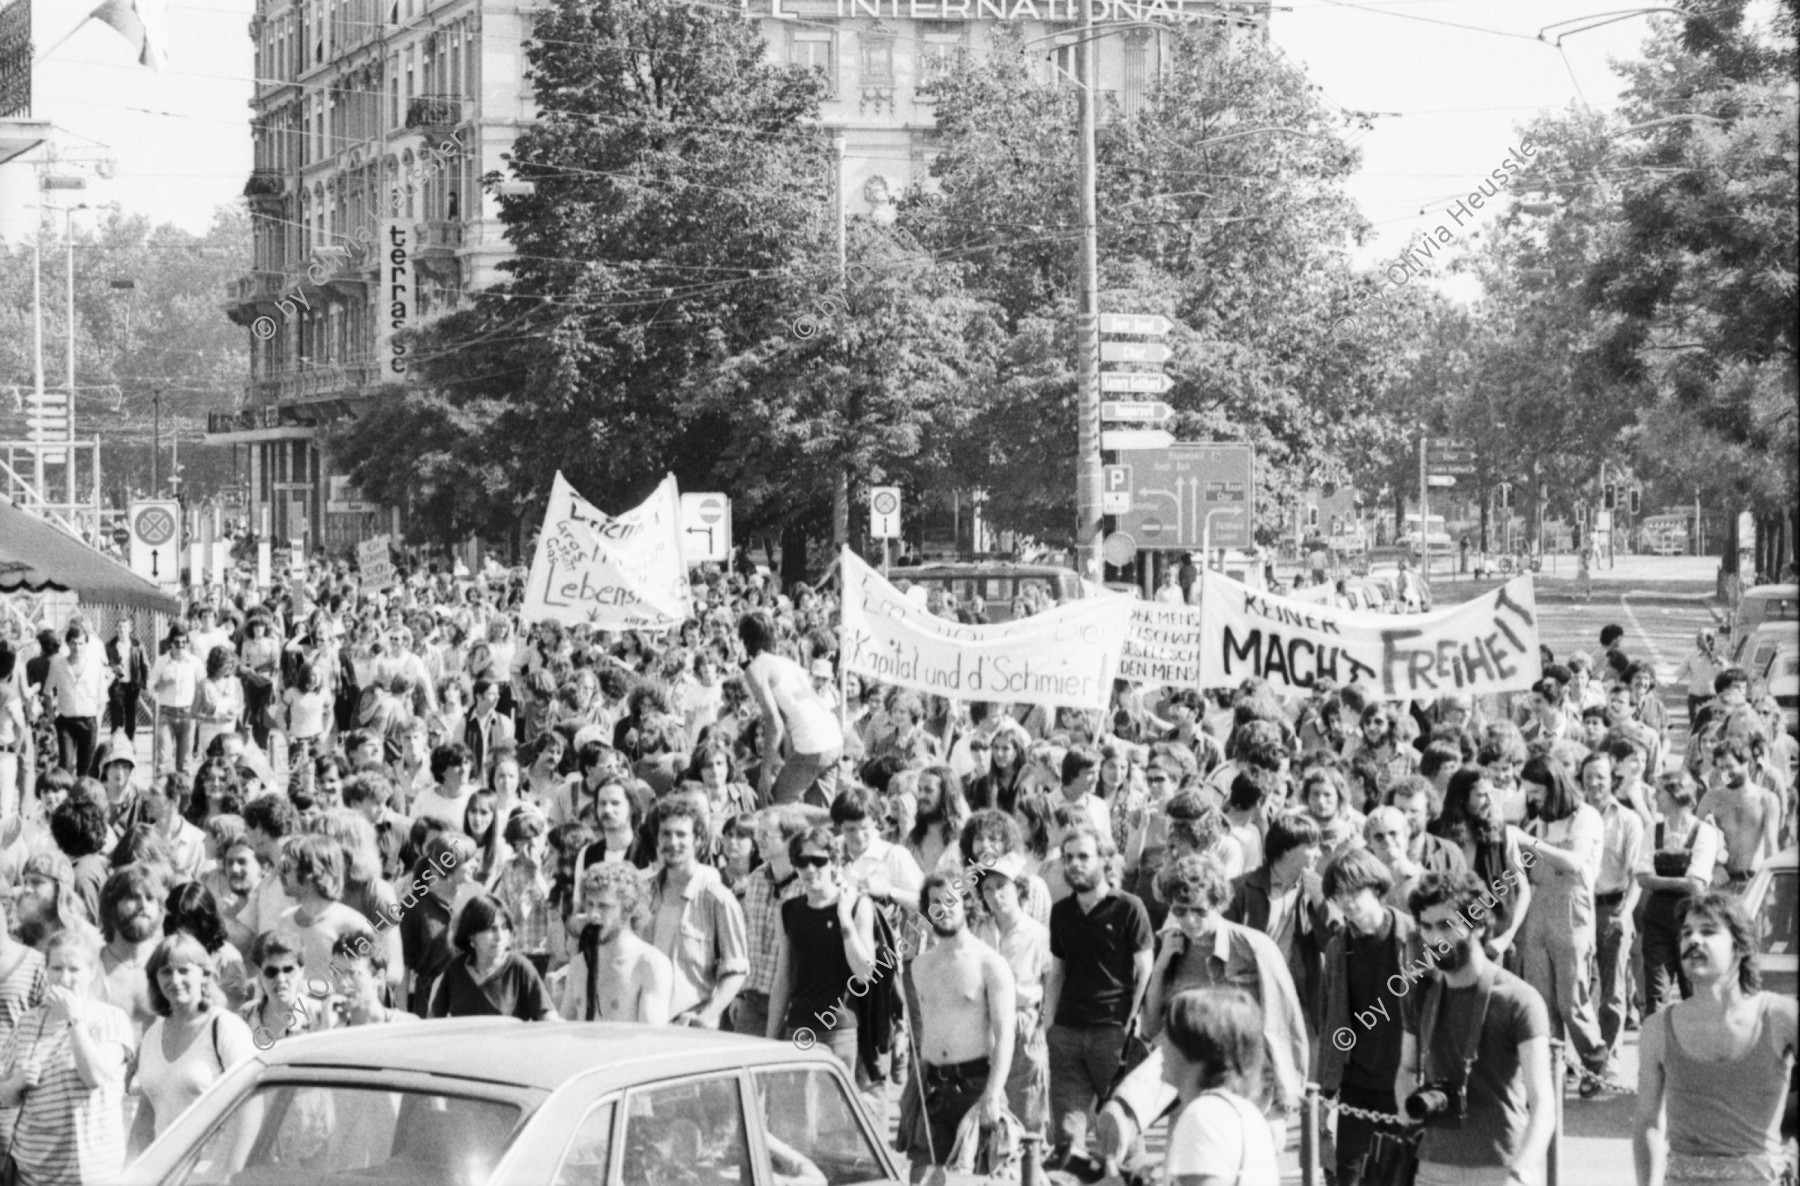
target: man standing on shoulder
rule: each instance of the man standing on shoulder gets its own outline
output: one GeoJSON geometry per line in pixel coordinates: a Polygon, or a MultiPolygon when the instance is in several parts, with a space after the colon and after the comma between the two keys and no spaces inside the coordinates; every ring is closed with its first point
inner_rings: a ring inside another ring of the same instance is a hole
{"type": "Polygon", "coordinates": [[[1761,991],[1755,928],[1739,900],[1727,894],[1712,891],[1687,903],[1679,928],[1682,969],[1695,991],[1691,998],[1670,1005],[1645,1021],[1641,1035],[1638,1102],[1633,1144],[1639,1186],[1706,1181],[1773,1183],[1781,1180],[1782,1122],[1796,1047],[1797,1007],[1792,997],[1761,991]]]}
{"type": "Polygon", "coordinates": [[[979,1108],[983,1124],[997,1123],[1007,1104],[1005,1088],[1015,1043],[1016,1007],[1013,976],[1004,958],[969,932],[960,879],[935,872],[926,877],[917,905],[930,921],[937,943],[914,960],[912,972],[920,1010],[916,1021],[919,1061],[902,1110],[898,1141],[915,1166],[914,1179],[919,1180],[930,1165],[947,1165],[960,1121],[971,1108],[979,1108]]]}
{"type": "Polygon", "coordinates": [[[1483,903],[1484,886],[1473,873],[1424,875],[1408,900],[1422,942],[1435,950],[1436,973],[1426,972],[1401,1001],[1402,1041],[1394,1094],[1403,1118],[1423,1126],[1416,1186],[1545,1186],[1547,1150],[1555,1123],[1548,1012],[1537,990],[1489,960],[1482,944],[1488,928],[1483,903]]]}

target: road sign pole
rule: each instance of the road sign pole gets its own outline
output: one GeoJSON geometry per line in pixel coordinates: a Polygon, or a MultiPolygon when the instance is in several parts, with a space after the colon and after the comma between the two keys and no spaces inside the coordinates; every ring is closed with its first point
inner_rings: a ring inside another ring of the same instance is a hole
{"type": "Polygon", "coordinates": [[[1102,463],[1099,441],[1100,421],[1097,198],[1096,185],[1095,87],[1097,83],[1095,32],[1090,4],[1081,5],[1081,33],[1077,51],[1079,124],[1078,145],[1081,231],[1079,276],[1080,294],[1077,350],[1078,354],[1077,522],[1075,543],[1080,570],[1097,580],[1102,572],[1100,555],[1102,463]]]}
{"type": "Polygon", "coordinates": [[[1429,555],[1427,530],[1428,520],[1428,468],[1427,464],[1428,438],[1422,428],[1419,449],[1419,479],[1420,501],[1418,536],[1421,575],[1429,573],[1429,555]]]}

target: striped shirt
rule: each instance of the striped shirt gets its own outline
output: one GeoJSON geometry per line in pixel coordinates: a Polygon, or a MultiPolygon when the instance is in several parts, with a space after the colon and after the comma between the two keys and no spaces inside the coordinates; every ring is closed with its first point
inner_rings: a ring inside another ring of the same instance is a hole
{"type": "MultiPolygon", "coordinates": [[[[0,1051],[0,1066],[11,1068],[32,1062],[40,1069],[38,1085],[26,1093],[10,1148],[25,1181],[49,1183],[85,1183],[109,1179],[119,1174],[125,1166],[124,1075],[92,1091],[83,1084],[75,1065],[71,1038],[67,1029],[50,1022],[48,1008],[38,1007],[23,1020],[0,1051]]],[[[84,1002],[81,1020],[98,1046],[118,1046],[123,1056],[128,1058],[134,1045],[133,1025],[119,1008],[92,1000],[84,1002]]]]}
{"type": "MultiPolygon", "coordinates": [[[[29,947],[21,947],[22,957],[0,981],[0,1044],[4,1044],[27,1014],[40,1003],[46,988],[45,961],[41,953],[29,947]]],[[[17,1118],[17,1109],[0,1109],[0,1152],[5,1149],[17,1118]]]]}

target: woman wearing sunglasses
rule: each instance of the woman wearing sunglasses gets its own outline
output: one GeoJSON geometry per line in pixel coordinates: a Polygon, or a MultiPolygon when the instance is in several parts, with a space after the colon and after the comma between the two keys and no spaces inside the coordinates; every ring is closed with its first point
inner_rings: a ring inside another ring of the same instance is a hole
{"type": "Polygon", "coordinates": [[[866,981],[875,966],[873,902],[844,885],[842,842],[826,827],[812,827],[789,841],[789,854],[804,895],[783,901],[767,1033],[770,1040],[794,1036],[804,1029],[813,1034],[856,1075],[858,1020],[849,996],[852,980],[866,981]]]}
{"type": "Polygon", "coordinates": [[[257,1048],[266,1049],[288,1035],[324,1028],[327,1021],[321,1004],[330,991],[329,983],[319,982],[319,991],[310,1000],[299,949],[274,930],[259,935],[251,946],[251,964],[257,974],[257,987],[250,1000],[239,1012],[239,1017],[249,1026],[257,1048]]]}

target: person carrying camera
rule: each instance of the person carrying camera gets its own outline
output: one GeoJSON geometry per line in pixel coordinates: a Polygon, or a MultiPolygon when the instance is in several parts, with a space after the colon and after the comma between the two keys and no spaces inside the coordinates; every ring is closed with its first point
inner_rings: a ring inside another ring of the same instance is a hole
{"type": "Polygon", "coordinates": [[[1403,1118],[1422,1126],[1416,1186],[1544,1186],[1547,1151],[1555,1122],[1547,1008],[1537,990],[1492,962],[1482,946],[1488,926],[1482,901],[1485,887],[1472,873],[1426,873],[1409,896],[1409,907],[1437,966],[1414,981],[1402,1001],[1403,1038],[1395,1091],[1403,1118]]]}

